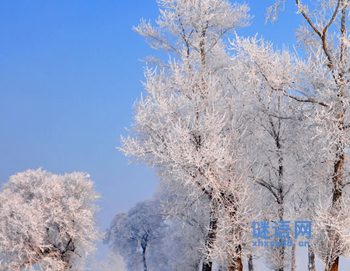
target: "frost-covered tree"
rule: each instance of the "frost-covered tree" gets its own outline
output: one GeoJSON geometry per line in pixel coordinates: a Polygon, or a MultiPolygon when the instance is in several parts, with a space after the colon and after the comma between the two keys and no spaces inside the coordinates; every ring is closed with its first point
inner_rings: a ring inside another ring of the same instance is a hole
{"type": "Polygon", "coordinates": [[[180,271],[184,270],[193,271],[198,271],[204,257],[203,246],[206,234],[207,218],[207,213],[202,211],[200,206],[188,206],[185,193],[175,196],[174,191],[162,188],[162,192],[158,192],[157,199],[148,200],[138,204],[127,213],[120,213],[115,216],[110,228],[106,234],[106,240],[112,249],[123,254],[128,266],[128,270],[145,270],[145,262],[147,270],[161,271],[165,269],[171,271],[180,271]],[[147,243],[144,241],[147,236],[147,243]]]}
{"type": "Polygon", "coordinates": [[[187,270],[190,271],[198,271],[204,258],[202,248],[204,243],[206,232],[205,228],[202,230],[198,224],[196,224],[195,217],[193,220],[187,222],[180,220],[175,220],[169,221],[169,225],[167,231],[167,237],[162,244],[161,248],[166,257],[168,270],[175,271],[187,270]]]}
{"type": "Polygon", "coordinates": [[[349,167],[347,155],[349,148],[350,140],[348,131],[349,127],[349,89],[350,71],[349,36],[348,32],[349,24],[349,1],[344,0],[311,2],[307,5],[300,0],[296,0],[298,11],[304,18],[306,24],[298,30],[297,35],[299,43],[305,50],[308,59],[298,62],[297,72],[298,76],[291,88],[302,96],[302,99],[312,99],[314,106],[313,114],[309,116],[319,128],[315,136],[323,153],[318,159],[319,163],[319,171],[322,172],[324,182],[320,185],[323,189],[321,202],[315,218],[316,234],[315,250],[318,256],[325,262],[326,270],[338,270],[340,255],[348,256],[350,251],[348,210],[349,194],[347,186],[349,182],[349,167]]]}
{"type": "Polygon", "coordinates": [[[49,270],[54,271],[81,270],[85,260],[94,249],[93,242],[98,240],[98,233],[95,218],[97,209],[94,203],[99,197],[95,191],[93,183],[89,178],[88,174],[78,172],[62,175],[56,175],[39,169],[37,170],[30,170],[11,176],[8,182],[3,185],[0,194],[0,253],[4,270],[49,270]]]}
{"type": "MultiPolygon", "coordinates": [[[[305,142],[309,148],[302,146],[296,146],[309,161],[304,172],[309,171],[309,175],[313,180],[318,177],[317,185],[309,191],[308,197],[317,203],[312,214],[314,251],[324,262],[327,270],[338,271],[339,259],[340,255],[348,256],[350,251],[348,229],[349,192],[348,187],[349,170],[347,153],[349,148],[349,99],[349,38],[348,34],[349,20],[349,1],[344,0],[324,1],[310,1],[306,4],[299,0],[295,0],[297,7],[305,22],[297,31],[298,45],[299,45],[297,55],[286,52],[282,53],[289,56],[289,65],[295,66],[287,72],[274,68],[274,60],[283,57],[277,53],[270,51],[270,57],[268,62],[263,56],[270,50],[265,46],[254,46],[249,50],[245,50],[252,60],[252,64],[259,72],[259,76],[264,79],[271,88],[289,98],[303,104],[304,110],[304,116],[309,126],[301,125],[313,131],[312,137],[307,131],[301,132],[300,136],[308,137],[305,142]]],[[[269,10],[270,19],[275,20],[285,1],[278,1],[269,10]]]]}
{"type": "MultiPolygon", "coordinates": [[[[195,61],[193,68],[200,67],[204,70],[208,65],[208,58],[216,59],[210,63],[211,66],[216,65],[216,68],[220,68],[225,60],[222,55],[218,50],[222,42],[222,37],[239,27],[247,26],[249,21],[250,17],[247,13],[249,9],[246,5],[231,4],[230,2],[222,0],[157,0],[161,15],[156,22],[157,28],[142,18],[140,25],[133,29],[146,38],[147,43],[156,50],[166,51],[177,57],[184,58],[188,61],[195,61]]],[[[153,62],[156,60],[150,57],[149,61],[153,62]]]]}
{"type": "Polygon", "coordinates": [[[160,250],[157,250],[157,246],[161,243],[165,233],[166,224],[165,224],[160,211],[160,204],[155,200],[148,200],[139,203],[128,211],[128,213],[122,212],[117,214],[114,218],[109,229],[106,233],[105,240],[115,252],[123,256],[126,262],[128,270],[156,270],[157,262],[149,258],[155,255],[155,251],[160,252],[160,250]]]}
{"type": "MultiPolygon", "coordinates": [[[[157,193],[157,197],[160,201],[162,206],[162,213],[168,225],[166,232],[166,237],[163,241],[161,249],[166,252],[166,256],[169,270],[174,271],[186,270],[191,271],[198,271],[205,256],[205,241],[207,233],[207,228],[209,219],[208,215],[210,210],[206,210],[209,206],[207,197],[201,193],[189,195],[186,187],[181,186],[179,182],[168,182],[162,181],[159,186],[157,193]]],[[[164,179],[166,176],[162,176],[164,179]]]]}
{"type": "MultiPolygon", "coordinates": [[[[301,187],[296,182],[303,177],[301,173],[302,169],[298,151],[298,135],[303,131],[299,128],[299,124],[303,117],[302,105],[279,92],[266,80],[266,76],[275,73],[275,77],[287,77],[294,72],[295,67],[291,62],[291,57],[288,53],[280,54],[274,52],[272,45],[256,38],[245,38],[237,37],[232,43],[234,52],[232,72],[232,79],[236,87],[242,94],[242,100],[249,109],[245,112],[246,126],[248,131],[245,144],[253,142],[258,148],[251,158],[251,178],[256,184],[256,194],[261,196],[257,208],[261,209],[261,220],[265,220],[271,223],[288,220],[295,217],[295,212],[299,207],[301,199],[295,195],[301,187]]],[[[282,271],[289,264],[285,246],[264,249],[268,264],[272,269],[282,271]]],[[[280,87],[288,87],[288,81],[280,80],[280,87]]]]}
{"type": "Polygon", "coordinates": [[[221,261],[231,270],[242,270],[243,247],[247,244],[247,226],[249,218],[249,208],[246,204],[249,194],[245,182],[246,171],[244,155],[239,150],[240,140],[243,136],[244,128],[238,120],[241,107],[240,103],[235,101],[235,94],[225,71],[229,61],[222,37],[237,27],[245,26],[249,18],[247,5],[234,5],[222,0],[200,0],[196,1],[174,0],[159,0],[161,15],[155,27],[144,21],[134,29],[145,37],[150,45],[157,50],[168,50],[173,58],[166,64],[162,64],[162,69],[147,70],[145,87],[147,92],[136,106],[135,122],[130,137],[122,139],[122,150],[125,154],[156,168],[159,175],[168,175],[164,180],[178,182],[187,189],[187,193],[202,194],[207,198],[209,214],[208,228],[205,244],[207,259],[203,264],[203,271],[211,270],[213,259],[221,261]]]}

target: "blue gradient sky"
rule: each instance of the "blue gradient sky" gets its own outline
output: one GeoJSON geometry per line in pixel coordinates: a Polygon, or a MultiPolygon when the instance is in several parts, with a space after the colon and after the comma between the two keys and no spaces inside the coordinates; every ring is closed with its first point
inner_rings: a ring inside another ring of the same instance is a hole
{"type": "MultiPolygon", "coordinates": [[[[105,0],[54,0],[50,1],[44,0],[28,1],[24,0],[0,1],[0,183],[7,181],[9,176],[29,168],[34,169],[41,167],[54,173],[62,174],[66,172],[79,171],[88,172],[102,196],[100,203],[99,222],[102,230],[107,228],[115,213],[130,208],[137,202],[151,197],[154,192],[156,184],[152,172],[139,165],[128,165],[128,160],[114,148],[119,145],[120,134],[126,134],[125,129],[132,121],[132,106],[142,91],[143,63],[138,60],[155,53],[147,45],[142,38],[132,31],[132,26],[137,25],[141,17],[154,20],[158,15],[156,0],[135,0],[131,1],[105,0]]],[[[301,20],[300,16],[294,14],[296,10],[291,2],[286,5],[292,7],[274,24],[264,24],[265,20],[266,7],[273,4],[274,0],[253,0],[248,3],[254,16],[251,26],[238,32],[246,36],[261,33],[266,39],[274,41],[280,49],[283,44],[291,45],[293,41],[293,29],[301,20]]]]}

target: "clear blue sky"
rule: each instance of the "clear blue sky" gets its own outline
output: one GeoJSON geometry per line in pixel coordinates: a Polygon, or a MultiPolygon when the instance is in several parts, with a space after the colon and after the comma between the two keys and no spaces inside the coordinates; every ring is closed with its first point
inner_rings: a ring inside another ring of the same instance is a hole
{"type": "MultiPolygon", "coordinates": [[[[126,134],[124,128],[129,126],[132,121],[132,104],[139,98],[142,91],[143,65],[139,60],[155,53],[147,45],[142,38],[132,31],[132,26],[137,25],[141,17],[155,19],[158,15],[156,0],[82,0],[38,0],[34,1],[20,0],[0,0],[0,183],[7,181],[9,176],[29,168],[34,169],[41,167],[54,173],[62,174],[66,172],[79,171],[88,172],[102,196],[100,203],[99,222],[102,230],[107,228],[114,214],[120,211],[129,209],[137,202],[151,197],[155,189],[155,182],[152,172],[139,165],[128,165],[128,160],[114,148],[119,145],[120,134],[126,134]]],[[[289,11],[282,15],[275,25],[264,24],[266,8],[275,1],[250,0],[249,4],[254,18],[251,26],[238,32],[244,36],[260,33],[266,38],[275,42],[280,49],[283,44],[293,44],[293,29],[301,20],[300,16],[294,14],[296,10],[291,2],[289,11]]]]}

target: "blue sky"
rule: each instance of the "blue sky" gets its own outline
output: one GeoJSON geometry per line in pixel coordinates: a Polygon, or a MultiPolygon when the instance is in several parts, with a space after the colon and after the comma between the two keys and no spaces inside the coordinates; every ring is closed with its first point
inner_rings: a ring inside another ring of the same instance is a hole
{"type": "MultiPolygon", "coordinates": [[[[132,26],[137,25],[141,17],[155,19],[158,15],[156,0],[135,0],[131,1],[93,0],[76,1],[68,0],[38,0],[34,1],[18,0],[0,0],[0,183],[7,181],[9,176],[29,168],[36,169],[40,167],[51,172],[61,174],[74,171],[83,171],[89,173],[102,197],[99,203],[101,210],[98,217],[101,229],[106,229],[115,213],[128,209],[138,202],[152,196],[156,185],[152,172],[139,165],[128,165],[128,160],[114,148],[119,145],[120,134],[126,134],[125,129],[132,121],[132,105],[139,98],[142,91],[143,65],[139,60],[154,53],[139,35],[132,31],[132,26]]],[[[291,45],[293,41],[293,29],[301,20],[300,16],[294,14],[296,10],[292,3],[287,3],[291,8],[274,24],[264,24],[266,8],[275,1],[252,0],[248,3],[251,8],[250,14],[254,16],[251,26],[238,32],[246,37],[259,33],[269,40],[273,40],[280,49],[283,44],[291,45]]]]}

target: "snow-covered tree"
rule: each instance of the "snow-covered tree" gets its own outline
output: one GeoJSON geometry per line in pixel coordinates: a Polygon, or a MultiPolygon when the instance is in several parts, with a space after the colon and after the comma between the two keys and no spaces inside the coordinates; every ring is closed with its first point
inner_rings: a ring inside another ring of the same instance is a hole
{"type": "Polygon", "coordinates": [[[205,244],[208,261],[203,262],[203,271],[211,270],[213,258],[223,262],[231,270],[242,270],[242,261],[249,217],[248,206],[245,206],[249,194],[245,182],[246,171],[244,155],[239,151],[239,144],[245,129],[238,120],[241,106],[235,99],[235,94],[225,71],[229,61],[222,37],[237,27],[245,26],[249,18],[247,5],[234,5],[222,0],[200,0],[196,1],[174,0],[159,0],[161,15],[155,28],[144,20],[135,30],[145,37],[152,47],[159,50],[168,50],[173,57],[168,64],[162,64],[162,69],[147,70],[145,87],[147,92],[136,106],[135,122],[130,137],[122,139],[122,150],[125,154],[156,168],[159,175],[168,175],[162,180],[178,182],[187,189],[188,195],[201,193],[207,198],[209,214],[208,229],[205,244]],[[218,241],[221,238],[231,238],[230,244],[218,241]],[[219,238],[218,233],[226,233],[219,238]]]}
{"type": "Polygon", "coordinates": [[[187,270],[190,271],[198,271],[204,258],[204,255],[202,250],[206,234],[205,227],[202,231],[199,225],[195,224],[195,220],[189,223],[179,220],[174,220],[169,222],[170,226],[169,224],[167,231],[167,238],[165,239],[161,248],[165,252],[167,263],[168,270],[175,271],[187,270]]]}
{"type": "Polygon", "coordinates": [[[319,171],[323,174],[322,195],[322,200],[317,211],[315,220],[316,232],[315,252],[325,262],[326,270],[338,270],[340,255],[348,256],[350,251],[348,211],[349,193],[347,186],[349,182],[349,162],[347,156],[350,140],[348,131],[349,127],[349,89],[350,71],[349,36],[348,32],[349,22],[349,0],[312,2],[308,5],[303,4],[300,0],[296,0],[298,11],[305,19],[306,24],[299,29],[297,33],[299,44],[304,48],[308,58],[303,62],[298,62],[298,77],[292,88],[306,99],[312,99],[315,106],[313,113],[310,117],[319,128],[315,137],[324,153],[318,158],[319,164],[319,171]]]}
{"type": "MultiPolygon", "coordinates": [[[[266,79],[267,75],[273,75],[280,78],[289,77],[296,67],[291,62],[291,57],[288,53],[280,54],[274,52],[272,45],[256,38],[245,38],[237,37],[231,46],[234,51],[232,73],[232,81],[241,94],[247,108],[245,113],[246,125],[248,131],[245,144],[249,145],[252,141],[258,148],[251,158],[251,178],[256,184],[256,194],[261,196],[257,208],[261,209],[261,220],[265,220],[271,223],[295,218],[295,208],[299,209],[300,198],[295,196],[301,187],[297,185],[297,180],[302,179],[301,172],[302,168],[298,151],[298,136],[302,131],[298,126],[303,117],[302,105],[295,101],[290,99],[270,85],[266,79]]],[[[272,269],[282,271],[288,264],[285,246],[264,249],[268,264],[272,269]]],[[[280,80],[280,87],[288,87],[288,81],[280,80]]]]}
{"type": "Polygon", "coordinates": [[[142,270],[147,271],[156,269],[157,262],[152,259],[148,259],[153,255],[153,251],[161,252],[155,248],[161,243],[161,239],[164,237],[166,225],[161,215],[159,203],[155,200],[148,200],[137,204],[126,213],[124,212],[118,213],[114,218],[109,229],[106,233],[105,240],[115,252],[123,256],[126,262],[128,270],[142,270]]]}
{"type": "MultiPolygon", "coordinates": [[[[266,46],[251,46],[249,50],[244,49],[261,78],[274,90],[293,100],[303,104],[304,123],[300,125],[313,131],[312,137],[306,130],[300,133],[300,137],[308,137],[305,141],[308,147],[302,146],[295,146],[309,161],[304,172],[309,171],[308,178],[319,179],[313,189],[308,189],[311,194],[307,196],[313,203],[318,202],[311,213],[313,224],[313,239],[314,249],[317,254],[324,262],[327,270],[338,271],[339,255],[349,256],[349,244],[347,215],[349,194],[348,187],[349,170],[347,153],[349,148],[349,97],[350,64],[349,57],[349,37],[348,33],[349,21],[349,2],[345,0],[323,1],[308,1],[306,5],[300,0],[296,0],[298,11],[303,17],[305,24],[300,27],[297,32],[298,43],[297,54],[292,54],[285,51],[281,54],[272,51],[266,46]],[[294,66],[286,71],[275,68],[275,59],[282,59],[283,55],[287,56],[287,66],[294,66]],[[270,56],[266,62],[266,52],[270,56]],[[305,123],[309,124],[308,128],[305,123]]],[[[275,20],[285,1],[278,1],[269,10],[269,18],[275,20]]]]}
{"type": "MultiPolygon", "coordinates": [[[[162,208],[162,212],[163,216],[166,220],[168,227],[166,231],[166,237],[163,241],[162,250],[167,252],[166,256],[168,264],[168,270],[175,271],[185,270],[194,271],[198,271],[205,256],[205,241],[207,233],[207,229],[209,218],[209,210],[207,210],[209,206],[207,197],[201,193],[189,195],[187,189],[178,182],[166,182],[160,182],[156,196],[159,198],[162,208]]],[[[164,179],[166,176],[162,176],[164,179]]]]}
{"type": "Polygon", "coordinates": [[[97,209],[94,203],[99,197],[95,191],[93,183],[89,178],[89,174],[77,172],[63,175],[56,175],[39,169],[37,170],[30,170],[11,176],[8,182],[3,185],[0,194],[0,253],[3,263],[4,270],[47,270],[55,271],[76,270],[81,270],[85,260],[94,249],[94,241],[98,241],[98,233],[95,218],[97,209]]]}
{"type": "MultiPolygon", "coordinates": [[[[250,16],[246,13],[250,10],[247,5],[240,5],[236,4],[232,5],[229,1],[221,0],[157,0],[161,15],[156,22],[157,28],[142,18],[140,25],[133,29],[146,38],[147,43],[156,50],[166,51],[177,57],[183,58],[189,61],[195,61],[193,69],[200,66],[203,70],[207,67],[208,57],[212,59],[211,66],[216,65],[216,69],[222,67],[222,61],[225,61],[218,49],[222,42],[222,37],[239,27],[243,27],[249,25],[250,16]]],[[[151,57],[149,61],[158,63],[160,62],[151,57]]]]}

